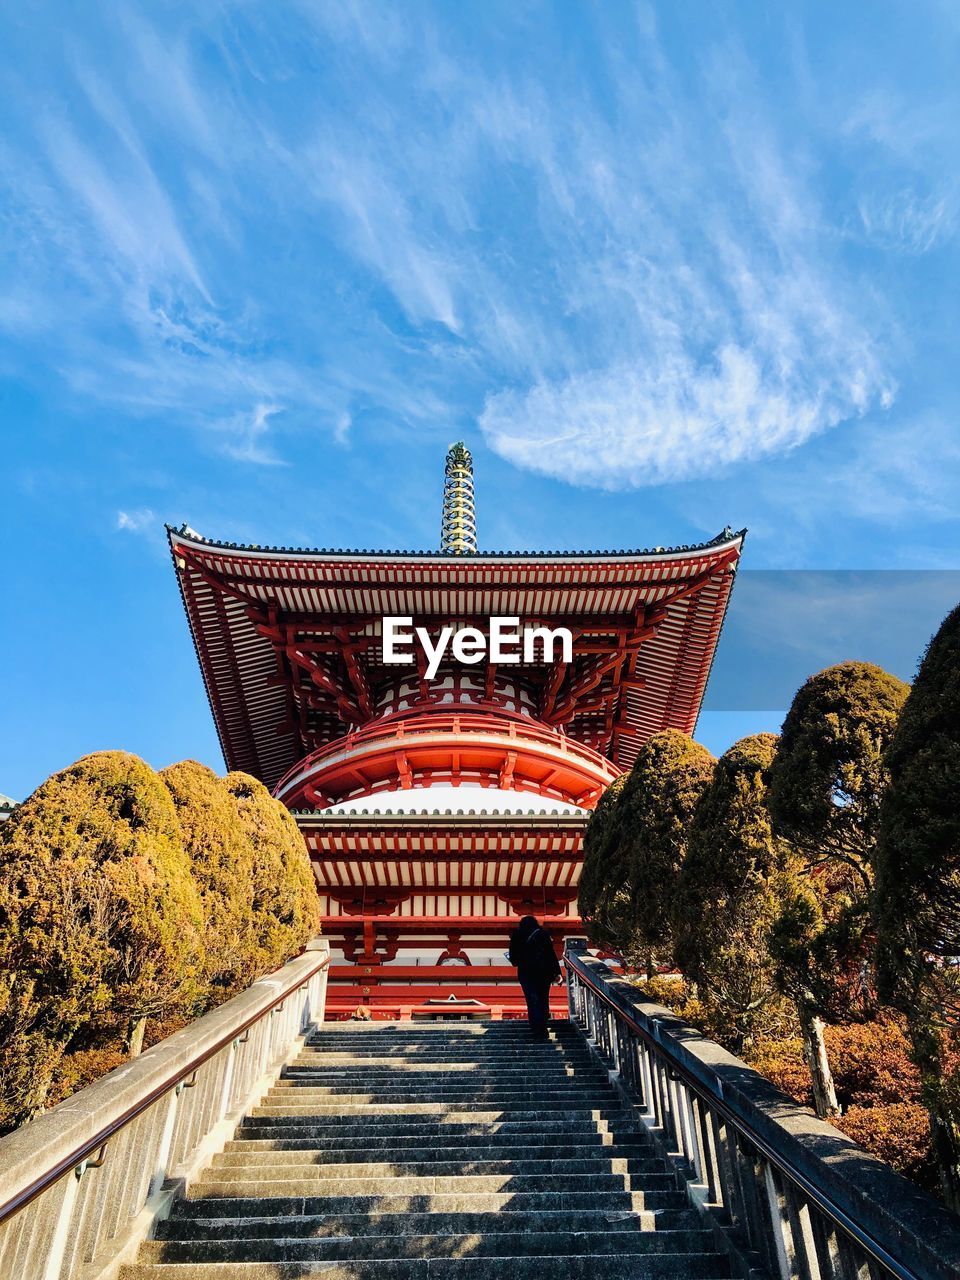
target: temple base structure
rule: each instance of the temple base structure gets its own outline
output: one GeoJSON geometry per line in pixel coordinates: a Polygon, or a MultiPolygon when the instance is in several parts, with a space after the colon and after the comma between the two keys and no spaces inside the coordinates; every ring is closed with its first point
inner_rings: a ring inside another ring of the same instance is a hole
{"type": "MultiPolygon", "coordinates": [[[[582,835],[589,814],[569,808],[558,812],[471,813],[467,812],[296,812],[311,857],[323,909],[323,931],[332,949],[326,1015],[333,1020],[352,1017],[360,1008],[375,1018],[421,1017],[427,1001],[450,998],[481,1001],[493,1019],[526,1016],[525,1004],[515,970],[505,959],[510,933],[522,915],[534,914],[549,932],[559,955],[567,937],[583,932],[576,906],[582,835]]],[[[566,1017],[566,996],[558,986],[550,1004],[555,1017],[566,1017]]]]}

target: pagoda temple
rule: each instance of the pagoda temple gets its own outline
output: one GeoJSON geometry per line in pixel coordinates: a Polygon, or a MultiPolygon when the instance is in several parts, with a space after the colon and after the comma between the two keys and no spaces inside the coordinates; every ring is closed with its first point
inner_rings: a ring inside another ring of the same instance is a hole
{"type": "Polygon", "coordinates": [[[174,565],[227,766],[256,775],[291,809],[309,849],[332,955],[327,1016],[347,1017],[361,1004],[380,1017],[409,1016],[439,998],[475,999],[495,1016],[511,1016],[524,1007],[514,971],[504,957],[509,932],[524,913],[541,917],[559,949],[566,935],[582,931],[576,903],[584,825],[604,788],[631,765],[642,742],[661,729],[694,730],[745,536],[728,529],[707,544],[629,552],[481,553],[477,548],[470,451],[458,443],[447,454],[440,552],[364,552],[241,546],[208,540],[187,527],[167,528],[174,565]],[[568,654],[542,648],[534,661],[496,662],[481,654],[459,663],[448,650],[431,679],[422,646],[405,666],[384,661],[384,618],[408,619],[435,643],[447,629],[488,628],[491,617],[517,619],[521,628],[568,629],[572,642],[568,654]]]}

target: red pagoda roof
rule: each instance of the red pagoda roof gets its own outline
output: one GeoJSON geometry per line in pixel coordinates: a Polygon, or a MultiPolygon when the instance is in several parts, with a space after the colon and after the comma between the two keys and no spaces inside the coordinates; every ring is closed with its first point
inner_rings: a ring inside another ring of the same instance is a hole
{"type": "MultiPolygon", "coordinates": [[[[379,624],[385,615],[412,616],[416,625],[485,625],[490,616],[519,616],[524,622],[572,628],[575,655],[570,666],[515,668],[537,699],[536,718],[605,755],[618,768],[628,768],[645,738],[664,728],[694,729],[745,535],[726,530],[713,541],[695,546],[627,552],[469,554],[303,550],[230,545],[206,540],[189,529],[167,530],[188,617],[227,765],[256,775],[271,787],[305,756],[374,718],[384,684],[413,669],[383,665],[379,624]]],[[[487,681],[487,696],[493,690],[494,672],[485,666],[470,668],[487,681]]]]}

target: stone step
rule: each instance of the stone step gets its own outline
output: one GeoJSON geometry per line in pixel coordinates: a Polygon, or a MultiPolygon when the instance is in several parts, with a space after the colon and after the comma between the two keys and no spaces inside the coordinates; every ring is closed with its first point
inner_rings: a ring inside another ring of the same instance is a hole
{"type": "Polygon", "coordinates": [[[605,1232],[596,1229],[582,1232],[558,1230],[521,1233],[450,1234],[446,1233],[373,1235],[359,1238],[350,1236],[305,1239],[246,1237],[224,1240],[149,1241],[141,1248],[140,1261],[146,1263],[197,1263],[275,1261],[489,1257],[508,1258],[529,1256],[544,1257],[621,1254],[642,1255],[665,1254],[704,1256],[713,1253],[713,1233],[706,1231],[605,1232]]]}
{"type": "Polygon", "coordinates": [[[402,1101],[369,1103],[347,1103],[333,1102],[317,1103],[285,1101],[281,1103],[265,1102],[249,1112],[254,1117],[277,1115],[349,1116],[354,1115],[374,1116],[423,1115],[462,1117],[481,1116],[491,1120],[506,1119],[514,1116],[530,1118],[547,1113],[568,1113],[581,1116],[587,1108],[591,1112],[598,1112],[604,1118],[616,1110],[610,1097],[572,1095],[568,1098],[546,1100],[540,1107],[500,1105],[486,1101],[416,1102],[402,1101]]]}
{"type": "MultiPolygon", "coordinates": [[[[430,1022],[409,1022],[394,1020],[361,1023],[347,1022],[330,1022],[310,1033],[313,1038],[340,1039],[362,1036],[368,1038],[401,1035],[407,1043],[432,1038],[448,1043],[469,1038],[485,1040],[486,1044],[508,1039],[530,1037],[530,1028],[525,1018],[498,1022],[492,1020],[471,1022],[458,1021],[430,1022]]],[[[574,1027],[567,1019],[553,1017],[548,1028],[554,1038],[570,1036],[582,1043],[582,1037],[578,1027],[574,1027]]]]}
{"type": "Polygon", "coordinates": [[[400,1070],[423,1067],[441,1072],[445,1069],[495,1070],[500,1069],[556,1069],[566,1066],[586,1068],[597,1065],[598,1060],[589,1054],[571,1055],[560,1050],[536,1053],[512,1052],[494,1055],[471,1053],[441,1055],[435,1052],[401,1055],[387,1053],[338,1055],[326,1050],[304,1050],[290,1062],[302,1065],[334,1069],[359,1069],[400,1070]]]}
{"type": "Polygon", "coordinates": [[[565,1092],[584,1090],[607,1089],[612,1082],[606,1072],[579,1073],[571,1077],[541,1073],[524,1073],[513,1076],[501,1075],[477,1075],[468,1073],[425,1076],[419,1073],[395,1074],[388,1079],[359,1075],[345,1076],[338,1073],[311,1073],[298,1071],[282,1075],[271,1087],[274,1092],[296,1089],[328,1090],[337,1093],[414,1091],[421,1093],[448,1091],[473,1091],[497,1089],[518,1092],[546,1091],[565,1092]]]}
{"type": "MultiPolygon", "coordinates": [[[[449,1022],[432,1026],[424,1024],[383,1023],[364,1029],[331,1023],[310,1032],[309,1040],[313,1042],[358,1044],[394,1040],[406,1046],[431,1043],[446,1048],[472,1043],[488,1048],[506,1044],[525,1043],[533,1039],[528,1023],[524,1022],[499,1025],[478,1023],[470,1024],[449,1022]]],[[[553,1019],[548,1024],[549,1043],[570,1043],[582,1049],[584,1040],[579,1028],[572,1028],[561,1020],[553,1019]]]]}
{"type": "Polygon", "coordinates": [[[586,1254],[574,1257],[515,1257],[511,1258],[479,1257],[342,1261],[338,1262],[235,1262],[206,1264],[150,1263],[127,1265],[121,1269],[118,1280],[304,1280],[321,1272],[325,1280],[507,1280],[618,1280],[723,1280],[731,1275],[730,1263],[716,1255],[652,1255],[647,1257],[586,1254]]]}
{"type": "Polygon", "coordinates": [[[381,1105],[393,1102],[433,1102],[482,1101],[491,1105],[507,1106],[514,1104],[523,1105],[528,1109],[553,1103],[574,1101],[585,1098],[609,1101],[617,1096],[613,1086],[594,1085],[590,1090],[574,1088],[514,1089],[494,1086],[474,1088],[443,1087],[432,1089],[416,1085],[362,1092],[350,1092],[334,1087],[316,1088],[307,1083],[283,1088],[270,1088],[260,1105],[285,1105],[289,1102],[301,1106],[305,1104],[339,1102],[350,1105],[359,1103],[381,1105]]]}
{"type": "Polygon", "coordinates": [[[318,1061],[316,1065],[307,1062],[294,1062],[284,1068],[279,1078],[285,1080],[304,1076],[334,1080],[383,1080],[388,1083],[404,1080],[421,1079],[431,1084],[442,1078],[462,1080],[583,1080],[596,1075],[605,1076],[608,1072],[595,1062],[574,1065],[568,1062],[539,1066],[534,1070],[525,1064],[492,1069],[480,1062],[442,1062],[408,1062],[402,1066],[380,1066],[379,1062],[365,1066],[356,1064],[330,1066],[318,1061]]]}
{"type": "Polygon", "coordinates": [[[353,1056],[347,1061],[339,1061],[325,1055],[296,1057],[289,1065],[308,1070],[327,1071],[415,1071],[443,1075],[444,1071],[522,1071],[534,1076],[541,1071],[557,1071],[569,1068],[580,1072],[598,1068],[598,1061],[585,1057],[574,1059],[562,1052],[546,1057],[532,1057],[525,1055],[513,1055],[499,1059],[483,1059],[467,1056],[437,1058],[433,1055],[427,1057],[418,1055],[409,1057],[392,1065],[386,1064],[377,1057],[363,1057],[353,1056]]]}
{"type": "Polygon", "coordinates": [[[426,1084],[419,1078],[389,1083],[338,1080],[326,1082],[307,1077],[286,1077],[272,1084],[267,1091],[268,1096],[279,1098],[345,1099],[353,1095],[385,1100],[399,1094],[414,1100],[441,1100],[441,1095],[478,1096],[502,1095],[528,1101],[549,1097],[568,1098],[601,1096],[620,1100],[620,1094],[607,1076],[566,1082],[562,1080],[537,1082],[528,1079],[513,1081],[451,1080],[446,1076],[433,1084],[426,1084]]]}
{"type": "MultiPolygon", "coordinates": [[[[460,1236],[490,1233],[526,1233],[540,1231],[603,1231],[614,1235],[630,1231],[676,1231],[700,1228],[700,1219],[693,1210],[597,1211],[568,1210],[564,1211],[518,1212],[505,1209],[499,1212],[419,1213],[402,1211],[397,1213],[292,1215],[272,1217],[170,1217],[157,1224],[157,1239],[313,1238],[339,1236],[455,1234],[460,1236]]],[[[232,1208],[236,1201],[226,1201],[232,1208]]]]}
{"type": "Polygon", "coordinates": [[[575,1074],[530,1070],[511,1073],[463,1072],[423,1073],[413,1071],[379,1076],[360,1073],[320,1072],[297,1068],[289,1068],[279,1077],[274,1087],[290,1087],[303,1084],[319,1087],[347,1087],[358,1082],[363,1089],[376,1088],[398,1089],[412,1087],[422,1089],[496,1087],[528,1089],[542,1085],[555,1089],[586,1087],[596,1083],[609,1084],[609,1073],[599,1070],[579,1071],[575,1074]]]}
{"type": "Polygon", "coordinates": [[[362,1083],[338,1085],[318,1085],[308,1080],[288,1081],[270,1087],[263,1096],[263,1101],[291,1102],[300,1105],[305,1101],[323,1103],[361,1098],[373,1104],[396,1101],[399,1096],[414,1102],[434,1101],[440,1102],[458,1098],[487,1100],[491,1098],[516,1101],[525,1104],[528,1110],[536,1110],[540,1101],[599,1097],[619,1104],[621,1095],[607,1080],[599,1080],[566,1086],[546,1083],[543,1088],[507,1084],[469,1085],[457,1082],[430,1087],[415,1081],[405,1085],[394,1085],[390,1087],[367,1087],[362,1083]]]}
{"type": "Polygon", "coordinates": [[[315,1063],[294,1062],[285,1067],[278,1079],[283,1080],[302,1077],[326,1077],[330,1081],[358,1079],[390,1083],[422,1082],[426,1084],[434,1084],[446,1079],[465,1082],[478,1079],[486,1081],[519,1081],[534,1082],[545,1079],[568,1083],[594,1078],[607,1079],[609,1072],[598,1063],[578,1064],[517,1063],[496,1065],[457,1063],[432,1064],[428,1070],[420,1063],[412,1063],[403,1068],[385,1068],[379,1065],[352,1064],[343,1066],[315,1063]]]}
{"type": "Polygon", "coordinates": [[[565,1057],[585,1061],[591,1053],[583,1041],[568,1046],[555,1040],[534,1040],[527,1038],[511,1042],[486,1043],[475,1040],[455,1044],[441,1043],[408,1043],[402,1040],[365,1038],[339,1042],[322,1037],[304,1042],[300,1052],[304,1057],[316,1054],[394,1057],[410,1060],[421,1058],[425,1060],[451,1061],[468,1060],[502,1061],[524,1059],[560,1060],[565,1057]]]}
{"type": "Polygon", "coordinates": [[[541,1175],[627,1174],[668,1176],[666,1163],[662,1159],[617,1155],[555,1159],[500,1156],[489,1159],[470,1157],[463,1160],[447,1159],[411,1159],[408,1155],[400,1161],[386,1160],[377,1152],[379,1158],[366,1161],[350,1160],[330,1160],[325,1154],[308,1152],[241,1151],[221,1154],[214,1157],[209,1168],[210,1175],[225,1179],[235,1172],[238,1176],[267,1178],[296,1176],[341,1179],[365,1177],[447,1177],[507,1175],[514,1177],[541,1175]]]}
{"type": "MultiPolygon", "coordinates": [[[[525,1068],[534,1072],[540,1069],[553,1069],[565,1065],[586,1069],[597,1064],[596,1059],[591,1060],[588,1055],[574,1057],[560,1052],[537,1055],[517,1052],[495,1056],[418,1054],[389,1059],[397,1064],[396,1069],[424,1067],[441,1071],[448,1069],[478,1069],[488,1070],[525,1068]]],[[[293,1060],[297,1064],[331,1069],[344,1068],[384,1067],[382,1055],[353,1055],[343,1058],[325,1053],[303,1053],[293,1060]]]]}
{"type": "Polygon", "coordinates": [[[567,1047],[575,1051],[584,1051],[585,1041],[579,1030],[569,1034],[558,1030],[557,1023],[549,1027],[547,1039],[534,1038],[527,1025],[508,1033],[493,1034],[490,1030],[456,1034],[448,1023],[446,1030],[432,1035],[409,1035],[406,1028],[368,1031],[364,1033],[345,1033],[330,1026],[311,1032],[305,1043],[310,1046],[321,1046],[339,1048],[349,1051],[355,1048],[366,1048],[383,1044],[393,1044],[402,1049],[433,1048],[447,1052],[461,1051],[472,1046],[478,1051],[487,1052],[530,1045],[538,1049],[567,1047]]]}
{"type": "Polygon", "coordinates": [[[368,1135],[379,1138],[415,1135],[426,1141],[438,1136],[508,1135],[531,1140],[559,1135],[597,1134],[599,1125],[607,1133],[635,1133],[634,1122],[621,1112],[613,1110],[557,1113],[547,1116],[515,1113],[488,1119],[482,1115],[448,1115],[432,1116],[421,1113],[406,1117],[402,1112],[373,1117],[364,1108],[356,1114],[318,1117],[311,1113],[304,1116],[273,1115],[243,1118],[236,1135],[243,1138],[256,1132],[271,1136],[319,1136],[332,1139],[368,1135]]]}
{"type": "Polygon", "coordinates": [[[491,1041],[474,1038],[457,1042],[433,1041],[409,1042],[397,1037],[354,1037],[339,1041],[324,1033],[304,1042],[301,1053],[377,1054],[403,1057],[417,1055],[453,1058],[470,1056],[495,1058],[512,1055],[537,1056],[588,1056],[589,1049],[582,1040],[565,1043],[554,1037],[544,1040],[535,1040],[527,1036],[509,1041],[491,1041]]]}
{"type": "Polygon", "coordinates": [[[311,1194],[274,1192],[263,1195],[252,1194],[246,1187],[235,1185],[220,1193],[193,1183],[185,1197],[176,1200],[172,1216],[217,1217],[360,1214],[367,1215],[421,1213],[502,1212],[588,1211],[595,1213],[654,1211],[661,1210],[680,1211],[688,1208],[687,1196],[679,1191],[575,1190],[475,1192],[466,1190],[415,1195],[401,1193],[324,1196],[317,1194],[314,1182],[311,1194]]]}
{"type": "Polygon", "coordinates": [[[375,1175],[327,1176],[317,1171],[278,1170],[273,1173],[243,1169],[218,1169],[206,1171],[190,1185],[190,1196],[219,1196],[241,1194],[249,1198],[263,1196],[317,1197],[326,1193],[342,1197],[450,1195],[484,1192],[518,1194],[526,1192],[627,1191],[668,1191],[676,1188],[674,1176],[652,1174],[635,1176],[625,1172],[498,1174],[375,1175]]]}
{"type": "Polygon", "coordinates": [[[596,1065],[596,1059],[588,1052],[569,1053],[560,1048],[543,1050],[536,1053],[507,1052],[492,1056],[471,1051],[466,1053],[442,1055],[435,1051],[410,1053],[384,1053],[379,1048],[370,1053],[334,1051],[317,1047],[302,1049],[291,1061],[337,1069],[372,1068],[382,1070],[403,1070],[421,1065],[427,1069],[441,1071],[446,1067],[482,1069],[490,1068],[495,1064],[506,1069],[520,1068],[529,1062],[553,1068],[596,1065]]]}
{"type": "MultiPolygon", "coordinates": [[[[608,1135],[587,1132],[576,1135],[576,1141],[566,1134],[554,1134],[518,1148],[515,1135],[478,1135],[470,1139],[433,1136],[427,1149],[436,1157],[445,1159],[510,1158],[520,1151],[525,1159],[568,1159],[615,1153],[629,1153],[638,1157],[655,1158],[655,1148],[649,1139],[641,1135],[608,1135]]],[[[391,1160],[409,1158],[411,1153],[422,1153],[426,1146],[421,1133],[379,1139],[371,1135],[352,1137],[307,1137],[259,1138],[245,1137],[227,1142],[222,1154],[226,1156],[248,1152],[281,1153],[315,1152],[330,1160],[360,1159],[368,1156],[391,1160]]]]}
{"type": "Polygon", "coordinates": [[[495,1049],[466,1045],[455,1049],[436,1046],[407,1046],[386,1044],[345,1046],[306,1043],[292,1061],[323,1062],[333,1065],[395,1064],[401,1066],[419,1063],[435,1065],[490,1065],[517,1066],[528,1062],[552,1065],[566,1063],[585,1065],[597,1060],[587,1048],[569,1050],[564,1046],[542,1042],[532,1042],[525,1045],[507,1046],[495,1049]]]}
{"type": "Polygon", "coordinates": [[[531,1045],[537,1048],[562,1047],[583,1051],[586,1042],[578,1029],[572,1032],[561,1029],[560,1023],[549,1025],[546,1039],[534,1037],[526,1024],[502,1032],[489,1029],[467,1032],[461,1028],[459,1033],[451,1023],[430,1033],[410,1035],[407,1027],[377,1028],[363,1032],[349,1031],[328,1026],[312,1032],[305,1043],[348,1049],[375,1046],[381,1044],[394,1044],[406,1050],[431,1047],[447,1052],[463,1050],[472,1046],[479,1051],[488,1052],[531,1045]]]}
{"type": "Polygon", "coordinates": [[[576,1044],[565,1044],[555,1040],[536,1040],[526,1038],[522,1041],[492,1044],[475,1040],[456,1044],[428,1043],[409,1044],[400,1040],[387,1040],[355,1039],[350,1042],[337,1043],[324,1039],[303,1042],[299,1055],[306,1057],[325,1055],[331,1056],[354,1057],[364,1060],[374,1057],[398,1059],[404,1061],[520,1061],[527,1060],[560,1061],[564,1059],[587,1061],[592,1051],[582,1040],[576,1044]]]}

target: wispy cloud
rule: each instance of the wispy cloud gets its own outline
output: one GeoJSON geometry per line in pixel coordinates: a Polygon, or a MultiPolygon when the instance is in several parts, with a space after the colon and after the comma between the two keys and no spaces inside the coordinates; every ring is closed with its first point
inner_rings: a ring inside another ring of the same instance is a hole
{"type": "Polygon", "coordinates": [[[749,563],[794,570],[812,564],[839,569],[859,569],[879,564],[892,569],[948,568],[959,564],[960,510],[955,500],[960,480],[960,441],[950,412],[942,409],[918,415],[906,412],[878,421],[868,417],[822,439],[807,451],[769,459],[747,470],[732,469],[722,478],[708,478],[674,491],[677,505],[691,525],[707,537],[714,535],[720,518],[739,521],[749,527],[749,563]]]}
{"type": "Polygon", "coordinates": [[[784,451],[857,414],[878,394],[887,402],[893,391],[876,384],[870,371],[849,363],[825,371],[802,363],[783,364],[778,351],[762,351],[732,342],[715,349],[701,362],[680,344],[641,364],[626,361],[556,383],[541,383],[524,392],[501,392],[488,399],[480,423],[492,447],[515,463],[577,483],[615,488],[657,484],[711,474],[718,468],[784,451]]]}
{"type": "Polygon", "coordinates": [[[925,195],[905,187],[898,189],[874,192],[860,196],[858,209],[865,237],[877,246],[913,254],[926,253],[953,234],[956,214],[953,199],[940,192],[925,195]]]}
{"type": "Polygon", "coordinates": [[[142,533],[158,529],[160,522],[151,508],[139,508],[132,510],[118,510],[116,520],[116,530],[134,533],[142,533]]]}
{"type": "Polygon", "coordinates": [[[384,168],[373,165],[364,154],[365,138],[356,135],[352,140],[341,138],[316,145],[308,154],[308,166],[314,176],[314,189],[317,200],[338,210],[340,234],[355,255],[383,279],[414,323],[435,321],[455,333],[460,329],[453,297],[453,267],[448,251],[434,245],[417,231],[406,193],[391,182],[384,168]]]}
{"type": "Polygon", "coordinates": [[[915,255],[927,253],[956,234],[959,190],[954,121],[957,107],[921,105],[906,101],[888,89],[865,91],[842,126],[842,134],[862,147],[860,169],[854,185],[858,226],[853,228],[866,242],[879,249],[915,255]]]}
{"type": "Polygon", "coordinates": [[[109,174],[91,150],[77,140],[64,120],[46,126],[48,153],[56,173],[65,186],[77,199],[82,209],[103,240],[105,254],[134,273],[134,282],[141,290],[148,288],[153,278],[180,278],[190,283],[207,303],[209,297],[168,202],[148,166],[141,163],[133,164],[124,179],[109,174]]]}
{"type": "Polygon", "coordinates": [[[344,412],[338,415],[334,428],[334,438],[337,443],[342,445],[347,443],[352,425],[352,419],[350,413],[344,412]]]}
{"type": "Polygon", "coordinates": [[[278,457],[267,441],[270,428],[270,418],[279,413],[281,408],[273,404],[257,403],[250,412],[239,414],[230,419],[218,424],[216,429],[223,435],[222,452],[237,461],[263,466],[286,465],[283,459],[278,457]]]}

